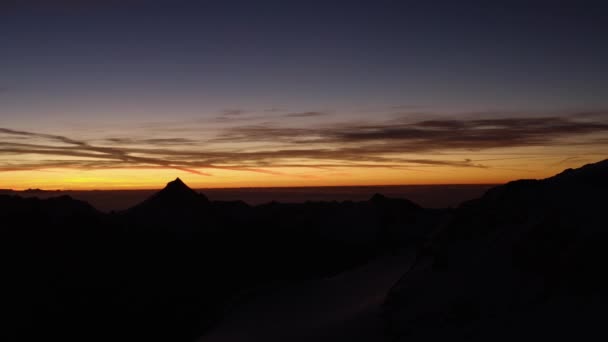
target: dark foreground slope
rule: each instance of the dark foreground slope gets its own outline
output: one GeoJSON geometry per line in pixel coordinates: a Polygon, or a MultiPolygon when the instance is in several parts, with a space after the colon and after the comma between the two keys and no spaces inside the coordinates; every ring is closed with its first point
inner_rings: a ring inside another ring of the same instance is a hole
{"type": "Polygon", "coordinates": [[[251,326],[259,340],[290,335],[302,340],[322,338],[349,339],[366,336],[377,342],[379,322],[375,313],[382,300],[384,322],[392,340],[413,341],[446,338],[452,340],[496,340],[568,338],[588,340],[595,335],[606,338],[602,321],[608,302],[608,284],[603,273],[608,257],[608,230],[605,199],[608,188],[608,160],[546,179],[517,181],[489,190],[482,198],[466,203],[456,210],[428,210],[409,201],[377,195],[365,202],[309,202],[302,204],[271,203],[254,207],[241,202],[210,201],[178,180],[139,205],[120,213],[102,214],[86,203],[64,197],[42,200],[0,195],[0,251],[2,276],[0,341],[64,340],[93,341],[192,341],[210,331],[209,341],[242,341],[252,336],[232,333],[231,327],[251,326]],[[272,322],[260,328],[249,324],[261,317],[280,317],[289,335],[273,330],[272,322]],[[384,293],[401,272],[408,269],[384,299],[384,293]],[[404,257],[403,266],[394,263],[415,249],[417,258],[404,257]],[[262,313],[269,308],[283,310],[276,316],[262,313]],[[309,325],[300,325],[294,320],[310,317],[309,325]],[[235,302],[244,309],[235,312],[235,302]],[[285,284],[312,284],[303,287],[285,284]]]}
{"type": "Polygon", "coordinates": [[[290,282],[326,278],[350,269],[392,249],[425,241],[429,233],[447,213],[441,210],[425,210],[406,200],[391,199],[378,195],[365,202],[323,202],[299,204],[274,203],[253,207],[241,202],[214,202],[191,190],[178,179],[143,203],[121,213],[103,214],[83,202],[66,197],[42,200],[0,195],[0,242],[3,286],[0,296],[3,320],[0,333],[2,341],[63,340],[191,341],[221,320],[227,304],[251,290],[290,282]]]}
{"type": "Polygon", "coordinates": [[[457,210],[453,220],[431,240],[420,254],[415,265],[393,288],[385,304],[385,316],[392,334],[398,341],[413,341],[446,338],[453,340],[497,340],[512,341],[520,338],[542,340],[561,338],[577,340],[606,339],[603,320],[608,302],[608,282],[605,271],[608,260],[608,222],[606,218],[608,186],[608,160],[575,170],[568,170],[550,179],[517,181],[490,190],[482,198],[467,203],[457,210]]]}
{"type": "Polygon", "coordinates": [[[382,304],[388,290],[411,265],[414,254],[407,248],[399,252],[381,256],[365,264],[334,276],[285,284],[279,288],[272,291],[264,291],[231,306],[224,319],[208,333],[201,337],[200,342],[262,341],[267,342],[333,342],[338,341],[361,342],[390,342],[381,314],[382,304]]]}

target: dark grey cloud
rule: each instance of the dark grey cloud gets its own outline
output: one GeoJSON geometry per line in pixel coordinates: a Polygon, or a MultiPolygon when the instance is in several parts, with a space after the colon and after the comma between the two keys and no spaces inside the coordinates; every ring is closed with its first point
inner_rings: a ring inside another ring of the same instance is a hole
{"type": "Polygon", "coordinates": [[[297,112],[285,114],[285,117],[299,118],[312,117],[317,117],[326,116],[330,114],[328,112],[318,111],[308,111],[306,112],[297,112]]]}
{"type": "Polygon", "coordinates": [[[220,114],[223,116],[237,116],[242,115],[248,113],[248,111],[243,109],[223,109],[220,114]]]}
{"type": "Polygon", "coordinates": [[[608,120],[608,111],[579,111],[581,112],[570,113],[568,117],[583,119],[605,120],[608,120]]]}
{"type": "MultiPolygon", "coordinates": [[[[26,136],[46,140],[47,145],[26,144],[5,142],[0,145],[0,155],[30,154],[75,157],[94,158],[107,161],[113,161],[117,166],[121,165],[145,165],[166,167],[197,174],[204,175],[206,174],[195,170],[187,168],[182,165],[175,165],[169,161],[152,156],[139,156],[117,147],[101,147],[92,145],[87,142],[73,139],[64,136],[38,133],[0,128],[0,134],[20,136],[26,136]],[[69,146],[60,146],[54,145],[59,142],[69,146]]],[[[82,161],[75,161],[78,165],[82,165],[82,161]]]]}
{"type": "Polygon", "coordinates": [[[102,142],[113,144],[122,145],[150,145],[161,146],[184,145],[190,145],[198,143],[199,141],[193,139],[181,138],[159,138],[149,139],[127,138],[122,138],[105,138],[102,142]]]}
{"type": "MultiPolygon", "coordinates": [[[[388,158],[374,155],[378,150],[366,148],[341,148],[277,149],[251,152],[243,151],[192,151],[152,148],[135,148],[127,146],[112,148],[97,147],[85,142],[80,142],[74,146],[55,146],[51,144],[27,144],[10,142],[1,142],[0,147],[0,155],[17,157],[26,154],[33,154],[41,156],[59,156],[63,158],[75,158],[71,160],[55,160],[41,157],[35,161],[20,161],[15,158],[13,162],[0,164],[0,171],[27,170],[58,167],[68,167],[86,169],[125,168],[170,168],[200,174],[209,175],[194,169],[220,169],[277,174],[277,172],[263,169],[269,167],[301,167],[324,168],[360,167],[379,168],[403,168],[409,165],[447,165],[467,167],[484,167],[467,161],[460,162],[417,159],[388,158]],[[313,163],[301,163],[303,159],[315,162],[313,163]],[[88,158],[82,161],[76,158],[88,158]]],[[[2,131],[18,135],[23,134],[48,139],[50,143],[57,139],[75,141],[66,137],[1,129],[2,131]]]]}
{"type": "Polygon", "coordinates": [[[199,174],[209,174],[198,170],[224,169],[277,174],[266,168],[301,167],[325,169],[354,167],[408,169],[443,166],[485,168],[487,159],[464,158],[457,160],[441,156],[447,152],[459,151],[459,155],[464,155],[463,150],[472,153],[486,149],[540,146],[573,145],[572,141],[582,144],[594,144],[608,146],[608,124],[603,115],[581,118],[573,114],[564,116],[447,120],[428,120],[409,123],[394,122],[366,123],[350,123],[309,128],[277,127],[270,125],[255,125],[226,128],[210,140],[197,140],[180,137],[171,137],[140,139],[111,137],[95,141],[109,143],[109,147],[64,136],[0,128],[0,161],[0,171],[65,167],[88,169],[119,168],[171,168],[199,174]],[[403,158],[404,154],[413,155],[432,155],[433,158],[403,158]],[[41,157],[34,161],[21,158],[25,154],[41,157]],[[257,144],[256,149],[250,148],[251,144],[257,144]],[[33,138],[25,142],[22,137],[33,138]]]}
{"type": "Polygon", "coordinates": [[[229,129],[217,138],[229,141],[288,141],[294,143],[317,143],[365,146],[381,146],[385,150],[391,152],[425,152],[449,149],[467,149],[476,150],[501,147],[515,147],[559,144],[563,139],[587,134],[608,132],[608,120],[584,121],[569,117],[513,118],[457,120],[435,120],[406,123],[395,122],[368,124],[348,124],[312,129],[259,126],[246,126],[229,129]]]}
{"type": "MultiPolygon", "coordinates": [[[[257,119],[267,118],[274,117],[268,114],[276,113],[285,112],[285,109],[277,108],[268,108],[261,111],[261,113],[255,111],[243,109],[233,109],[229,108],[221,111],[218,118],[234,118],[243,119],[242,116],[246,114],[257,114],[253,117],[257,119]]],[[[325,111],[304,111],[300,112],[288,112],[280,116],[290,118],[318,117],[330,115],[330,113],[325,111]]]]}

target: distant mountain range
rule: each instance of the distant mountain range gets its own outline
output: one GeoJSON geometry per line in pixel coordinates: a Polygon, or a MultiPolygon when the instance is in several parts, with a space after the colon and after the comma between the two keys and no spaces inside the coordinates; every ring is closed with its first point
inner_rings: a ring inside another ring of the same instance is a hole
{"type": "Polygon", "coordinates": [[[59,338],[65,340],[126,340],[191,341],[221,321],[227,306],[235,297],[258,288],[276,288],[277,284],[329,277],[360,266],[381,255],[412,250],[417,256],[415,264],[388,293],[382,313],[392,340],[414,341],[444,338],[455,340],[512,340],[529,332],[536,338],[563,337],[582,338],[589,334],[604,334],[600,321],[608,293],[602,270],[608,258],[608,227],[605,216],[608,160],[544,179],[515,181],[489,190],[481,198],[469,201],[454,209],[426,209],[406,199],[395,199],[378,194],[365,201],[285,203],[272,202],[254,207],[241,201],[213,201],[186,186],[179,178],[139,204],[120,212],[102,213],[90,205],[67,196],[43,199],[0,194],[0,249],[5,289],[0,297],[6,320],[0,336],[5,341],[59,338]]]}
{"type": "Polygon", "coordinates": [[[396,340],[403,341],[446,338],[473,341],[501,340],[510,341],[520,338],[543,340],[561,339],[592,340],[606,335],[600,320],[608,302],[608,283],[602,271],[608,261],[608,222],[606,217],[608,186],[608,160],[574,170],[570,169],[548,179],[515,181],[488,191],[482,198],[466,203],[455,212],[451,220],[444,226],[421,248],[416,266],[397,283],[387,298],[385,314],[396,340]]]}
{"type": "Polygon", "coordinates": [[[208,326],[221,319],[223,308],[234,296],[265,285],[329,276],[357,266],[390,249],[424,240],[437,220],[446,215],[447,211],[424,209],[406,200],[389,198],[379,195],[362,202],[310,202],[298,204],[270,203],[253,207],[241,201],[210,201],[177,179],[160,191],[130,209],[109,214],[100,212],[86,203],[67,196],[43,199],[0,194],[0,212],[3,260],[11,260],[7,273],[6,312],[13,312],[5,340],[48,338],[99,340],[190,340],[202,334],[208,326]]]}
{"type": "MultiPolygon", "coordinates": [[[[465,201],[479,197],[489,189],[497,185],[485,184],[465,184],[443,185],[401,185],[379,186],[362,186],[267,188],[229,188],[195,189],[196,192],[203,193],[212,201],[242,201],[250,205],[258,205],[272,202],[291,203],[303,203],[307,201],[366,201],[375,193],[381,193],[387,197],[400,198],[407,198],[426,208],[440,208],[455,207],[465,201]]],[[[66,195],[89,203],[102,212],[123,211],[140,203],[158,191],[149,189],[117,190],[53,190],[33,189],[22,191],[17,191],[6,189],[0,189],[0,194],[15,195],[26,197],[48,198],[66,195]]]]}

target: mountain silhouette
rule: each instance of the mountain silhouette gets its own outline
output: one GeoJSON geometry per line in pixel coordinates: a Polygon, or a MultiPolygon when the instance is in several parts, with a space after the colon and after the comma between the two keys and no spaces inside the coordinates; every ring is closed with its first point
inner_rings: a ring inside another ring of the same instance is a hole
{"type": "Polygon", "coordinates": [[[182,196],[189,196],[198,195],[195,191],[189,188],[180,178],[177,178],[173,181],[168,183],[165,188],[158,193],[157,196],[175,196],[173,197],[182,196]]]}
{"type": "Polygon", "coordinates": [[[0,331],[2,341],[58,338],[63,340],[192,341],[230,317],[226,310],[245,298],[279,290],[288,284],[301,284],[322,279],[335,279],[372,262],[379,263],[387,255],[417,255],[414,263],[391,289],[372,289],[374,297],[388,291],[381,316],[392,341],[448,338],[454,340],[513,340],[522,336],[540,339],[563,337],[585,339],[593,334],[606,337],[601,319],[608,302],[608,283],[602,272],[608,259],[608,232],[605,216],[605,196],[608,191],[608,160],[571,170],[543,180],[518,180],[490,189],[483,196],[453,209],[425,209],[406,199],[390,198],[377,193],[365,201],[286,203],[273,202],[253,207],[239,201],[212,201],[188,187],[179,178],[134,207],[118,213],[102,214],[86,203],[64,196],[45,200],[0,194],[0,255],[3,265],[2,313],[9,317],[0,331]]]}
{"type": "Polygon", "coordinates": [[[141,229],[146,229],[152,227],[172,230],[176,232],[190,232],[208,229],[214,229],[215,225],[213,214],[210,210],[210,203],[205,195],[197,193],[177,178],[173,181],[168,183],[165,188],[161,190],[139,204],[129,209],[122,213],[127,219],[130,222],[141,229]]]}
{"type": "Polygon", "coordinates": [[[129,210],[137,210],[144,208],[147,210],[159,210],[163,211],[168,210],[173,210],[177,208],[190,207],[200,205],[205,205],[209,203],[209,201],[205,195],[197,193],[186,185],[180,178],[176,178],[175,180],[168,183],[165,188],[155,194],[140,204],[129,210]]]}
{"type": "Polygon", "coordinates": [[[417,263],[391,291],[385,305],[386,316],[393,335],[398,341],[405,340],[452,338],[474,341],[491,339],[510,341],[524,334],[532,339],[574,338],[587,339],[602,333],[600,326],[594,323],[608,303],[608,283],[599,272],[608,258],[608,231],[604,215],[606,194],[608,190],[608,160],[567,171],[543,180],[524,180],[512,182],[489,190],[483,197],[463,204],[454,214],[451,220],[420,250],[417,263]]]}
{"type": "Polygon", "coordinates": [[[608,186],[608,178],[606,178],[606,174],[608,174],[608,159],[600,162],[586,165],[577,169],[568,169],[557,175],[548,179],[549,182],[555,182],[563,184],[573,182],[571,183],[583,184],[591,186],[608,186]]]}
{"type": "Polygon", "coordinates": [[[94,207],[84,201],[76,200],[69,196],[65,195],[46,199],[30,198],[24,198],[12,195],[0,195],[0,202],[1,214],[12,219],[20,216],[26,222],[31,219],[61,220],[62,218],[85,217],[101,215],[94,207]]]}

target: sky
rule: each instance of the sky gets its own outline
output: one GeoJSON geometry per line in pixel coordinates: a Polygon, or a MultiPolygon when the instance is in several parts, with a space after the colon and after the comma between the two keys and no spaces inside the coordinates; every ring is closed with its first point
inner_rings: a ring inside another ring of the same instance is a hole
{"type": "Polygon", "coordinates": [[[608,152],[608,6],[599,1],[315,1],[183,1],[7,0],[0,3],[0,188],[93,189],[156,188],[177,176],[196,187],[293,186],[498,183],[521,178],[543,178],[567,168],[605,159],[608,152]]]}

